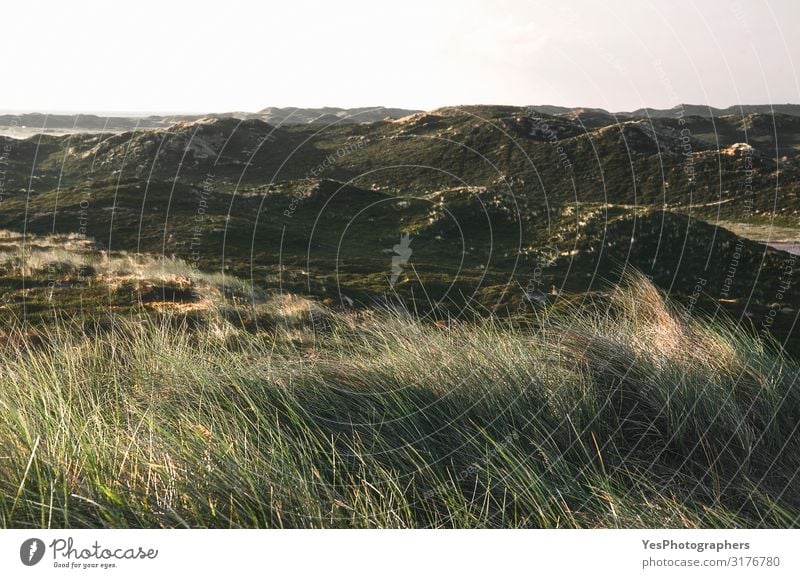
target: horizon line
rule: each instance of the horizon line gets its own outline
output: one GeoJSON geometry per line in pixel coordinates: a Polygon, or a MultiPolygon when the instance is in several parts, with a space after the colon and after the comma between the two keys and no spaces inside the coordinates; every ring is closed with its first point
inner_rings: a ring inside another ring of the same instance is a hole
{"type": "Polygon", "coordinates": [[[578,110],[582,109],[602,111],[613,115],[630,113],[647,109],[660,111],[677,109],[681,107],[699,107],[722,110],[740,107],[766,106],[770,107],[785,106],[800,106],[800,102],[746,103],[736,103],[725,106],[716,106],[708,104],[684,103],[676,104],[670,107],[661,108],[652,106],[645,106],[629,110],[619,110],[613,111],[602,107],[592,106],[571,106],[555,104],[512,104],[480,103],[445,105],[432,108],[409,108],[402,106],[387,106],[383,105],[342,107],[329,105],[321,106],[266,106],[259,110],[253,110],[196,111],[188,110],[184,111],[134,110],[102,110],[92,111],[88,110],[28,109],[0,109],[0,116],[33,114],[59,116],[67,116],[128,117],[153,117],[249,114],[258,115],[263,110],[270,108],[307,110],[312,109],[336,109],[344,111],[358,109],[368,110],[373,109],[397,109],[421,112],[429,112],[445,108],[472,107],[501,107],[524,108],[555,107],[571,110],[578,110]]]}

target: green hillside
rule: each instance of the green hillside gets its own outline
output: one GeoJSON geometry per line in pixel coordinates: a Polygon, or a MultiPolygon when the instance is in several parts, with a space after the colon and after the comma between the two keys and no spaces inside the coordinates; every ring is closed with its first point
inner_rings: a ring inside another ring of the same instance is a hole
{"type": "Polygon", "coordinates": [[[102,250],[179,258],[200,271],[237,276],[266,291],[280,289],[355,306],[397,300],[423,310],[442,308],[461,315],[465,307],[507,314],[535,293],[540,302],[570,301],[607,289],[628,267],[643,271],[672,296],[712,316],[726,312],[757,330],[766,322],[780,340],[788,338],[797,310],[793,256],[765,245],[766,238],[741,239],[716,224],[797,229],[800,119],[788,110],[771,114],[753,109],[692,116],[692,107],[658,115],[611,115],[602,111],[473,106],[441,109],[377,122],[358,123],[336,117],[323,122],[269,124],[258,118],[214,117],[125,132],[38,136],[12,142],[8,151],[0,227],[28,235],[75,234],[94,240],[102,250]],[[407,234],[411,254],[392,283],[394,246],[407,234]]]}

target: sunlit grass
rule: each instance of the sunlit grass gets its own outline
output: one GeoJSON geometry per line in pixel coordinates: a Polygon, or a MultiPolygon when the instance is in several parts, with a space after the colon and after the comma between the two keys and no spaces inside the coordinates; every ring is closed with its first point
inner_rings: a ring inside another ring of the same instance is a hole
{"type": "Polygon", "coordinates": [[[203,325],[190,327],[177,316],[118,318],[99,333],[90,322],[57,323],[38,341],[8,340],[0,360],[0,526],[8,527],[680,527],[795,526],[800,512],[800,395],[797,365],[736,328],[697,321],[668,306],[645,279],[633,279],[602,306],[571,311],[546,319],[533,329],[493,319],[469,323],[433,324],[395,313],[336,313],[293,297],[269,305],[271,324],[247,332],[213,311],[203,325]]]}

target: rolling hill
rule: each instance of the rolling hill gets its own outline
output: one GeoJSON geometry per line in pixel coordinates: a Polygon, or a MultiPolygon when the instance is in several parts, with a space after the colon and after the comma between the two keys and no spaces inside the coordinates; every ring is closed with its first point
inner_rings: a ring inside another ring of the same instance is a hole
{"type": "Polygon", "coordinates": [[[744,239],[731,231],[796,229],[800,207],[800,118],[795,107],[747,107],[704,112],[696,107],[613,115],[600,110],[547,107],[468,106],[421,112],[392,109],[266,109],[256,114],[157,119],[132,127],[118,121],[116,131],[35,136],[6,142],[0,227],[29,235],[79,235],[92,239],[103,249],[178,258],[203,271],[236,276],[264,289],[279,288],[341,303],[370,304],[398,299],[422,309],[444,307],[456,314],[477,307],[507,315],[536,295],[540,302],[574,302],[608,289],[628,267],[640,270],[671,295],[710,315],[731,314],[756,331],[765,326],[782,340],[789,338],[798,307],[793,255],[771,247],[764,235],[744,239]],[[405,262],[394,248],[407,235],[411,254],[405,262]]]}

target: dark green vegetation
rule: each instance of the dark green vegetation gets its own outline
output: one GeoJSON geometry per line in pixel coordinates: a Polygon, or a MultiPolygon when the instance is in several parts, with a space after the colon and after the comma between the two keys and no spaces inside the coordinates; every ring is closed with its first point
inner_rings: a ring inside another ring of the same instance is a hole
{"type": "Polygon", "coordinates": [[[604,111],[486,106],[443,109],[399,119],[360,125],[343,118],[327,123],[271,125],[257,119],[220,117],[180,122],[168,128],[104,134],[35,137],[8,143],[0,227],[31,233],[81,233],[93,238],[108,250],[174,255],[205,271],[232,273],[265,290],[278,288],[343,303],[371,304],[395,295],[419,311],[436,302],[458,316],[465,305],[505,314],[524,305],[525,296],[554,301],[578,300],[614,285],[629,266],[642,271],[674,298],[713,315],[730,313],[744,324],[798,348],[791,331],[799,307],[793,256],[765,245],[772,225],[798,230],[800,119],[791,106],[770,115],[757,107],[711,112],[692,107],[615,117],[604,111]],[[393,248],[403,234],[410,234],[412,255],[391,285],[393,248]],[[744,241],[724,228],[742,224],[762,225],[764,237],[744,241]]]}
{"type": "Polygon", "coordinates": [[[635,278],[600,305],[551,315],[534,331],[521,318],[440,325],[369,310],[336,313],[299,298],[271,298],[259,307],[270,328],[250,332],[213,313],[191,328],[186,318],[170,314],[137,322],[122,316],[112,325],[63,322],[40,334],[35,343],[21,335],[7,342],[0,363],[0,527],[48,527],[793,527],[800,516],[800,436],[800,394],[797,365],[732,327],[698,321],[665,305],[653,285],[635,278]]]}

